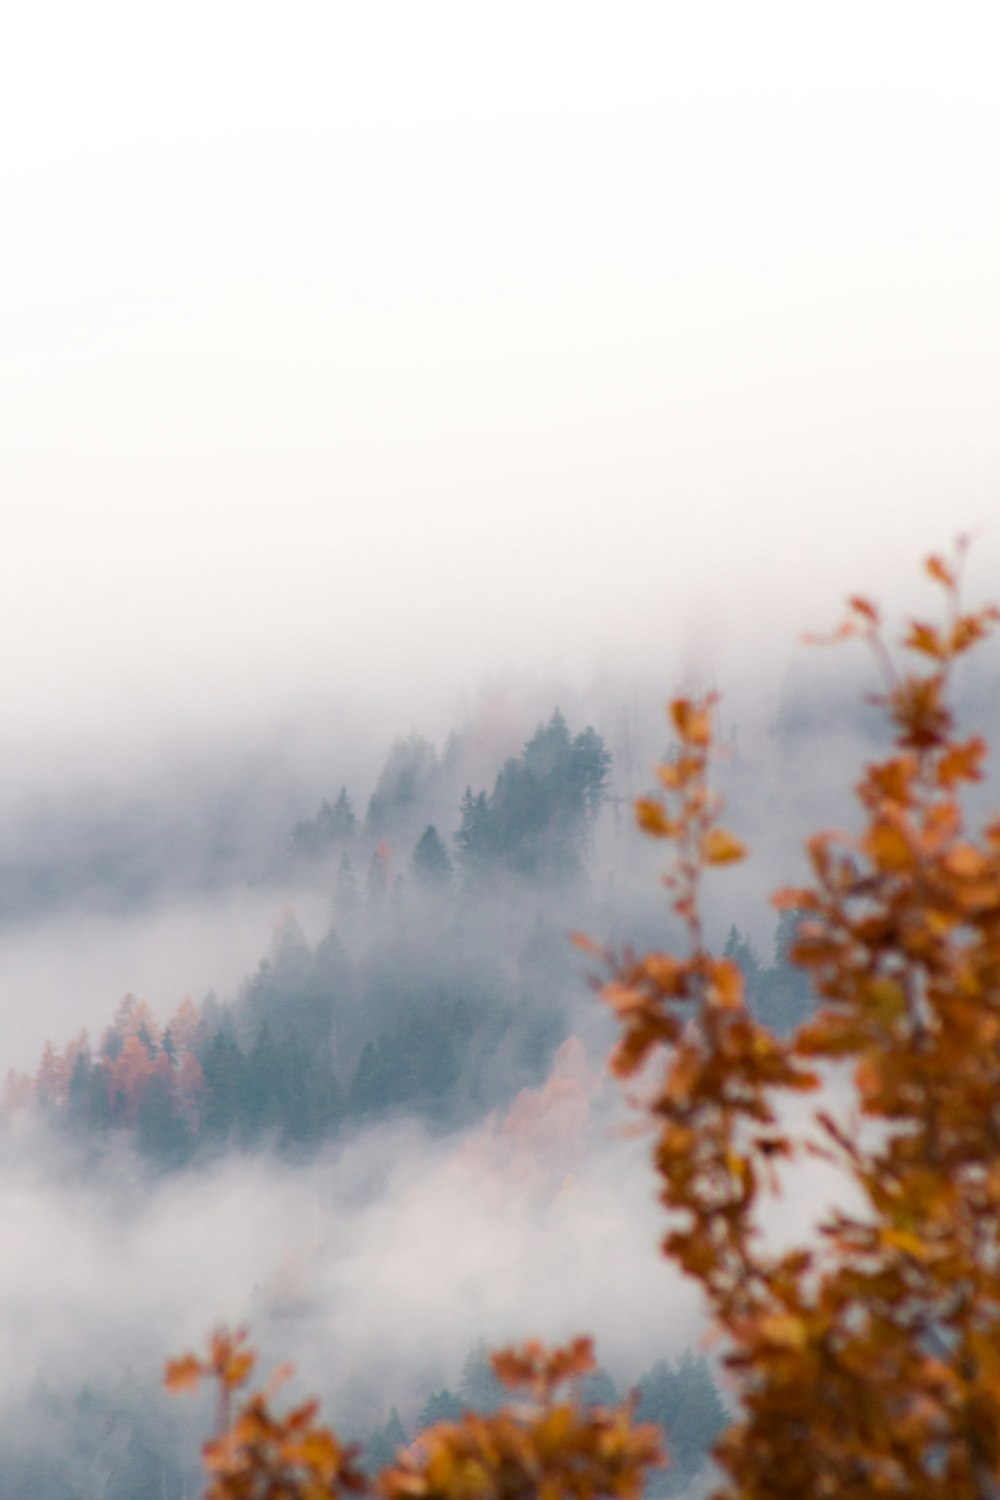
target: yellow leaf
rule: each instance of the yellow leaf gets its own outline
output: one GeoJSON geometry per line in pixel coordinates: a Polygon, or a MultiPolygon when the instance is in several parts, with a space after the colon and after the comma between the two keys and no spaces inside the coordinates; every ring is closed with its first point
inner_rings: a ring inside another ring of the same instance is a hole
{"type": "Polygon", "coordinates": [[[759,1325],[761,1333],[769,1344],[793,1350],[800,1350],[805,1347],[808,1337],[806,1325],[802,1319],[789,1313],[768,1315],[762,1318],[759,1325]]]}
{"type": "Polygon", "coordinates": [[[927,1244],[914,1233],[905,1229],[887,1228],[881,1231],[881,1237],[884,1243],[920,1260],[926,1260],[931,1252],[927,1244]]]}

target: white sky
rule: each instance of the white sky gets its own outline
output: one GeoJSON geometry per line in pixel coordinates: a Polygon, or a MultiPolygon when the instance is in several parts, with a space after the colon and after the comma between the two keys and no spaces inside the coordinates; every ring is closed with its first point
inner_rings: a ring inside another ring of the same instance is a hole
{"type": "Polygon", "coordinates": [[[964,528],[986,528],[975,568],[988,589],[1000,554],[1000,95],[993,5],[842,4],[337,3],[35,3],[11,8],[0,53],[0,679],[7,741],[155,732],[173,717],[218,721],[312,686],[369,683],[412,704],[427,681],[463,684],[508,664],[571,671],[670,653],[670,642],[713,618],[722,637],[832,623],[849,588],[890,589],[922,552],[964,528]]]}

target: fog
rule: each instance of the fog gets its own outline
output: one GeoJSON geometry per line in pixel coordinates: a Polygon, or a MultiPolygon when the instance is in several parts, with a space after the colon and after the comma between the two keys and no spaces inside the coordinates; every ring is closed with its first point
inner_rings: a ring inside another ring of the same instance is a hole
{"type": "MultiPolygon", "coordinates": [[[[804,649],[800,633],[832,629],[852,591],[877,597],[892,615],[934,607],[918,559],[970,531],[967,599],[995,595],[999,575],[1000,119],[990,7],[761,4],[575,6],[552,0],[488,10],[443,0],[269,8],[183,0],[162,15],[115,0],[45,0],[11,17],[0,61],[0,473],[4,527],[0,566],[0,1068],[35,1073],[45,1040],[91,1039],[39,1110],[10,1108],[0,1128],[0,1381],[15,1430],[29,1417],[47,1440],[37,1388],[119,1382],[108,1410],[221,1319],[244,1320],[358,1431],[455,1380],[472,1341],[590,1332],[617,1382],[701,1339],[702,1309],[662,1262],[646,1141],[622,1137],[623,1109],[600,1071],[611,1031],[565,938],[576,927],[614,944],[671,944],[657,849],[636,838],[628,810],[670,742],[662,704],[676,689],[720,691],[718,786],[755,861],[707,884],[708,935],[721,944],[734,923],[758,956],[758,992],[785,1024],[803,1002],[776,949],[768,890],[801,877],[805,832],[855,821],[849,787],[884,738],[865,696],[879,685],[864,652],[804,649]],[[188,994],[202,1010],[185,1099],[162,1095],[182,1074],[162,1028],[188,994]],[[524,815],[529,746],[564,757],[549,824],[524,815]],[[230,1079],[271,1046],[284,1083],[253,1113],[230,1079]],[[161,1067],[158,1116],[113,1071],[130,1024],[134,1061],[161,1067]],[[558,1075],[568,1036],[583,1039],[587,1068],[558,1075]],[[326,837],[343,788],[358,826],[326,837]]],[[[998,740],[996,650],[957,684],[965,720],[998,740]]],[[[87,1495],[107,1494],[113,1439],[91,1415],[65,1447],[82,1474],[81,1432],[98,1444],[87,1495]]],[[[801,1174],[775,1223],[808,1232],[830,1184],[801,1174]]],[[[995,769],[975,804],[997,803],[995,769]]]]}
{"type": "MultiPolygon", "coordinates": [[[[387,741],[370,725],[342,741],[318,715],[268,754],[241,791],[211,768],[177,774],[169,755],[134,767],[132,783],[97,782],[8,821],[11,861],[49,853],[54,868],[75,872],[57,899],[5,912],[0,931],[0,1045],[5,1064],[34,1072],[46,1036],[61,1046],[83,1025],[98,1047],[126,991],[149,1003],[162,1026],[183,996],[216,992],[215,1010],[249,1054],[257,1024],[274,1024],[299,991],[281,992],[286,932],[315,957],[332,941],[344,957],[332,990],[332,1068],[351,1109],[334,1142],[306,1152],[276,1150],[265,1128],[255,1149],[209,1145],[165,1171],[138,1156],[121,1124],[80,1132],[18,1110],[0,1127],[0,1393],[18,1444],[80,1469],[82,1432],[94,1435],[81,1494],[98,1494],[125,1434],[149,1424],[166,1495],[185,1491],[166,1474],[173,1461],[192,1473],[206,1406],[168,1416],[154,1401],[162,1360],[199,1342],[221,1320],[250,1325],[265,1367],[292,1359],[299,1391],[319,1392],[327,1415],[353,1435],[368,1440],[395,1407],[411,1433],[430,1394],[456,1385],[474,1343],[593,1333],[602,1364],[623,1392],[657,1361],[703,1347],[707,1325],[698,1292],[664,1262],[647,1133],[635,1138],[617,1088],[601,1075],[612,1029],[566,939],[574,927],[611,942],[669,946],[679,937],[656,879],[663,851],[634,834],[628,801],[650,785],[652,764],[670,742],[662,704],[641,678],[562,691],[573,735],[592,718],[611,750],[609,797],[589,831],[584,865],[553,885],[496,872],[485,888],[457,868],[448,887],[423,890],[412,862],[418,832],[433,817],[456,858],[460,787],[489,788],[550,711],[553,685],[511,678],[465,705],[414,804],[399,804],[387,824],[395,882],[381,898],[362,879],[358,906],[342,906],[334,856],[301,866],[290,860],[298,823],[347,783],[363,823],[352,846],[362,878],[377,832],[370,810],[399,744],[430,745],[412,734],[387,741]],[[424,994],[441,1014],[452,993],[487,1016],[486,1042],[472,1038],[454,1088],[410,1104],[403,1096],[371,1125],[355,1100],[367,1039],[391,1036],[424,994]],[[172,835],[151,845],[147,883],[134,888],[135,833],[164,826],[172,835]],[[569,1035],[585,1039],[586,1062],[574,1051],[543,1081],[554,1047],[569,1035]],[[252,994],[267,969],[277,977],[277,1006],[253,1009],[252,994]],[[108,1406],[109,1435],[80,1413],[83,1390],[108,1406]],[[488,1020],[505,997],[515,1005],[498,1033],[488,1020]],[[218,861],[216,827],[236,829],[218,861]],[[47,1403],[63,1401],[63,1416],[46,1424],[47,1403]]],[[[863,693],[873,685],[870,661],[812,652],[764,692],[745,682],[720,705],[717,783],[728,804],[727,821],[755,847],[754,861],[707,882],[708,935],[718,945],[735,922],[768,968],[776,937],[766,890],[801,876],[804,830],[853,820],[849,788],[886,733],[863,693]]],[[[785,1174],[784,1195],[764,1216],[772,1244],[809,1236],[829,1204],[853,1202],[840,1179],[810,1163],[785,1174]]],[[[959,687],[966,721],[989,730],[996,720],[995,653],[959,687]]],[[[842,1080],[822,1100],[850,1118],[851,1090],[842,1080]]],[[[709,683],[714,677],[687,661],[680,681],[709,683]]],[[[996,803],[995,770],[982,794],[996,803]]]]}
{"type": "Polygon", "coordinates": [[[527,1172],[520,1142],[493,1121],[468,1134],[431,1140],[412,1124],[369,1131],[342,1149],[297,1169],[258,1157],[232,1159],[155,1185],[124,1152],[79,1181],[68,1149],[39,1135],[5,1143],[2,1177],[3,1236],[0,1281],[4,1338],[0,1380],[10,1394],[42,1377],[67,1383],[107,1378],[130,1366],[144,1381],[154,1377],[166,1355],[197,1344],[221,1320],[250,1324],[268,1359],[294,1358],[304,1382],[332,1399],[363,1377],[385,1405],[409,1405],[435,1383],[456,1382],[464,1358],[476,1339],[562,1338],[589,1328],[608,1367],[627,1384],[656,1358],[681,1352],[698,1336],[701,1309],[656,1254],[657,1220],[644,1149],[621,1137],[605,1101],[599,1121],[571,1140],[556,1112],[535,1130],[527,1172]]]}
{"type": "MultiPolygon", "coordinates": [[[[300,7],[292,21],[222,1],[173,8],[168,26],[107,0],[86,13],[56,0],[18,15],[2,65],[2,483],[7,528],[0,568],[6,744],[24,760],[79,743],[151,745],[195,722],[206,732],[251,724],[327,689],[395,703],[400,719],[510,667],[579,675],[637,660],[667,675],[675,649],[735,656],[788,637],[853,587],[897,594],[919,553],[996,516],[999,220],[993,170],[1000,134],[986,6],[948,19],[895,3],[816,16],[791,5],[629,6],[614,16],[562,2],[508,9],[502,22],[459,6],[300,7]]],[[[996,576],[997,539],[983,543],[982,577],[996,576]]]]}
{"type": "MultiPolygon", "coordinates": [[[[673,682],[609,674],[582,684],[524,673],[486,681],[446,711],[392,723],[392,701],[377,715],[337,713],[330,704],[305,706],[298,720],[272,720],[264,730],[214,739],[188,724],[184,751],[168,740],[149,755],[132,755],[113,768],[52,761],[7,781],[2,798],[3,853],[0,867],[0,1063],[31,1071],[47,1038],[60,1044],[83,1026],[98,1039],[122,995],[133,992],[165,1018],[184,996],[233,998],[264,956],[283,913],[291,908],[312,944],[333,924],[341,940],[369,943],[377,936],[360,914],[338,918],[334,910],[335,861],[289,871],[286,860],[296,825],[345,787],[362,819],[393,745],[416,731],[442,754],[449,743],[462,746],[451,775],[389,834],[401,874],[422,828],[433,821],[454,855],[463,787],[490,788],[504,763],[559,704],[577,728],[593,723],[611,755],[608,797],[593,834],[586,886],[549,905],[547,919],[557,943],[589,920],[598,938],[616,941],[641,929],[646,942],[661,942],[670,931],[657,879],[664,851],[636,835],[629,803],[654,786],[653,765],[667,752],[671,736],[663,701],[669,689],[720,690],[717,727],[722,753],[713,775],[731,825],[752,851],[748,862],[708,881],[705,894],[711,934],[720,943],[733,922],[770,958],[775,920],[768,893],[807,875],[804,841],[817,827],[855,828],[858,814],[852,791],[862,765],[888,744],[888,728],[868,698],[883,685],[870,654],[858,643],[834,650],[793,642],[784,657],[741,678],[724,677],[709,662],[675,657],[673,682]]],[[[991,644],[957,682],[961,724],[996,741],[1000,652],[991,644]]],[[[998,787],[995,756],[987,761],[985,783],[970,799],[981,812],[996,807],[998,787]]],[[[813,611],[823,627],[839,619],[839,607],[813,611]]],[[[360,878],[370,853],[356,855],[360,878]]],[[[928,590],[918,604],[934,607],[928,590]]],[[[581,978],[576,1001],[587,1000],[581,978]]]]}

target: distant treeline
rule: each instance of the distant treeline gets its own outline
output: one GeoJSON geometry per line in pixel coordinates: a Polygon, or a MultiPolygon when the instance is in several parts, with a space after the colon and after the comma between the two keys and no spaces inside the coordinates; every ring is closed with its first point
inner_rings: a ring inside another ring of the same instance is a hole
{"type": "MultiPolygon", "coordinates": [[[[539,726],[518,757],[509,758],[498,773],[492,794],[467,787],[455,820],[454,859],[435,824],[425,825],[409,863],[411,877],[431,883],[450,880],[455,861],[464,880],[507,875],[563,881],[579,873],[585,861],[588,835],[599,814],[610,781],[611,755],[592,726],[573,736],[558,708],[547,724],[539,726]]],[[[452,747],[440,759],[432,745],[416,734],[394,745],[369,803],[364,823],[360,823],[345,787],[332,803],[325,799],[312,819],[300,822],[293,831],[286,863],[291,870],[339,855],[345,871],[344,882],[353,877],[352,861],[359,848],[368,850],[368,885],[385,882],[386,846],[401,837],[415,836],[420,810],[439,802],[442,783],[447,783],[456,752],[452,747]]]]}
{"type": "Polygon", "coordinates": [[[423,807],[438,761],[416,737],[399,743],[380,780],[362,830],[345,791],[292,834],[290,860],[328,861],[333,924],[314,949],[288,913],[265,960],[232,1003],[186,1001],[163,1026],[143,1002],[127,996],[96,1049],[82,1035],[62,1050],[47,1044],[36,1076],[8,1079],[8,1108],[32,1101],[83,1139],[126,1130],[146,1158],[163,1167],[181,1166],[199,1154],[231,1147],[307,1152],[345,1129],[394,1112],[414,1115],[439,1128],[461,1125],[504,1103],[521,1087],[541,1079],[567,1030],[563,1004],[576,968],[556,908],[586,867],[588,837],[604,796],[610,758],[592,728],[572,737],[558,711],[499,772],[492,794],[466,792],[451,852],[432,824],[420,831],[400,871],[394,854],[415,805],[423,807]],[[352,862],[377,836],[361,883],[352,862]]]}
{"type": "MultiPolygon", "coordinates": [[[[152,1166],[168,1170],[221,1150],[266,1148],[301,1157],[340,1134],[393,1114],[415,1116],[434,1129],[467,1125],[542,1079],[569,1027],[562,998],[575,981],[575,961],[562,935],[536,920],[510,952],[477,943],[478,927],[449,904],[430,925],[390,924],[357,961],[351,958],[332,930],[312,949],[291,916],[284,921],[272,951],[233,1004],[183,1002],[162,1028],[146,1003],[126,996],[95,1051],[82,1034],[61,1051],[47,1043],[36,1075],[8,1077],[6,1108],[38,1107],[58,1126],[97,1146],[110,1135],[125,1132],[152,1166]]],[[[786,912],[778,926],[775,963],[765,968],[734,926],[724,950],[744,969],[752,1006],[779,1031],[788,1031],[809,1012],[810,996],[802,974],[786,961],[796,918],[786,912]]]]}
{"type": "MultiPolygon", "coordinates": [[[[6,1108],[35,1104],[79,1139],[98,1144],[111,1133],[126,1133],[149,1163],[166,1170],[219,1150],[268,1148],[301,1156],[342,1133],[393,1113],[417,1117],[434,1129],[465,1126],[542,1078],[567,1031],[566,1001],[579,987],[578,963],[566,940],[566,904],[584,921],[589,841],[606,792],[611,758],[592,727],[573,735],[558,710],[499,771],[492,793],[465,791],[450,841],[414,816],[432,800],[441,761],[418,736],[397,743],[379,780],[362,826],[344,789],[290,836],[289,863],[313,862],[329,886],[333,922],[321,941],[311,948],[290,912],[282,922],[269,955],[231,1003],[186,1001],[161,1025],[145,1003],[127,996],[96,1048],[82,1035],[62,1049],[47,1044],[35,1077],[9,1077],[6,1108]],[[408,826],[412,842],[401,869],[395,856],[408,826]],[[367,853],[364,879],[359,881],[354,860],[367,853]]],[[[726,949],[746,975],[751,1003],[778,1030],[789,1030],[808,1007],[808,987],[786,960],[796,918],[787,912],[779,925],[774,963],[766,968],[734,927],[726,949]]]]}
{"type": "Polygon", "coordinates": [[[607,785],[611,757],[592,727],[572,737],[558,710],[496,774],[500,751],[490,752],[494,736],[473,726],[449,736],[442,751],[417,733],[398,739],[390,748],[362,816],[345,787],[323,799],[314,815],[295,823],[289,809],[302,799],[287,766],[246,755],[224,775],[216,768],[200,778],[187,767],[171,781],[130,796],[93,786],[34,804],[7,826],[0,848],[0,924],[78,908],[128,912],[181,893],[206,893],[236,886],[265,887],[305,874],[333,855],[347,854],[361,885],[374,850],[384,840],[407,857],[424,829],[433,823],[451,860],[455,833],[467,865],[562,876],[579,863],[588,819],[595,817],[607,785]],[[474,828],[460,805],[465,789],[474,811],[474,828]],[[493,794],[480,790],[481,782],[497,776],[493,794]]]}
{"type": "MultiPolygon", "coordinates": [[[[127,1371],[113,1382],[91,1382],[75,1389],[39,1380],[20,1397],[6,1404],[0,1429],[0,1493],[22,1500],[181,1500],[202,1492],[203,1478],[198,1460],[199,1440],[211,1425],[212,1412],[170,1400],[158,1386],[127,1371]]],[[[483,1341],[469,1351],[455,1386],[412,1396],[408,1404],[417,1414],[405,1423],[395,1405],[386,1412],[385,1404],[361,1373],[333,1393],[330,1406],[337,1429],[362,1445],[363,1466],[372,1475],[392,1460],[398,1450],[435,1422],[457,1419],[466,1411],[490,1412],[499,1406],[507,1395],[495,1380],[483,1341]]],[[[640,1420],[658,1423],[666,1432],[669,1466],[660,1472],[652,1493],[669,1497],[682,1491],[704,1466],[707,1452],[728,1419],[708,1362],[688,1350],[677,1363],[660,1359],[634,1384],[640,1420]]],[[[578,1398],[592,1407],[617,1405],[627,1393],[601,1369],[579,1384],[578,1398]]]]}

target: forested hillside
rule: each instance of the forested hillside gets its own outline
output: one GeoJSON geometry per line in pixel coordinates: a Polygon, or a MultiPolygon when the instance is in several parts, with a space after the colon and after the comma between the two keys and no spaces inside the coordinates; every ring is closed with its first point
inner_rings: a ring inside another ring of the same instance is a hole
{"type": "MultiPolygon", "coordinates": [[[[165,1015],[131,993],[118,1003],[101,1035],[47,1043],[34,1073],[8,1076],[3,1110],[7,1132],[33,1119],[69,1151],[73,1174],[104,1179],[127,1149],[151,1182],[197,1174],[231,1156],[301,1164],[337,1151],[384,1123],[409,1120],[439,1138],[542,1206],[570,1182],[598,1138],[604,1086],[572,1032],[585,1002],[578,960],[566,938],[571,923],[608,911],[607,839],[613,758],[593,727],[573,731],[558,710],[500,765],[485,787],[458,784],[463,760],[455,736],[442,754],[416,734],[394,743],[366,805],[359,809],[348,786],[332,787],[313,815],[290,825],[267,874],[277,889],[325,889],[329,925],[311,941],[288,906],[259,965],[230,996],[184,997],[165,1015]]],[[[68,1382],[55,1371],[41,1369],[0,1449],[0,1468],[25,1499],[175,1497],[195,1484],[190,1425],[168,1412],[152,1380],[68,1382]],[[40,1447],[39,1422],[52,1440],[40,1447]]],[[[377,1468],[398,1442],[448,1413],[493,1404],[497,1390],[480,1339],[446,1385],[395,1387],[389,1408],[377,1374],[331,1372],[330,1399],[343,1427],[365,1443],[366,1463],[377,1468]]],[[[707,1364],[689,1353],[623,1374],[592,1377],[586,1392],[596,1402],[639,1388],[641,1413],[677,1431],[677,1462],[663,1485],[676,1492],[695,1473],[724,1413],[707,1364]]],[[[247,1311],[276,1341],[309,1314],[311,1294],[280,1274],[247,1311]]],[[[731,940],[764,1005],[785,980],[783,966],[767,967],[734,928],[731,940]]]]}
{"type": "MultiPolygon", "coordinates": [[[[125,996],[96,1045],[84,1033],[63,1045],[47,1044],[35,1074],[8,1077],[7,1110],[34,1105],[97,1152],[109,1132],[127,1135],[151,1166],[171,1170],[227,1148],[301,1154],[386,1115],[409,1114],[440,1130],[466,1126],[543,1078],[571,1027],[570,1012],[578,990],[578,964],[565,938],[569,923],[601,908],[591,853],[611,776],[611,756],[593,727],[572,735],[558,709],[498,771],[492,791],[467,789],[443,831],[423,820],[440,802],[456,747],[442,757],[419,735],[395,743],[361,819],[345,786],[290,831],[282,861],[286,870],[327,886],[332,922],[312,945],[289,908],[279,923],[266,956],[233,997],[184,998],[171,1015],[156,1017],[143,999],[125,996]]],[[[752,1003],[769,1023],[788,1030],[802,1017],[808,991],[786,958],[794,933],[794,914],[785,914],[778,926],[773,964],[764,963],[734,925],[725,949],[744,971],[752,1003]]]]}
{"type": "MultiPolygon", "coordinates": [[[[42,1130],[59,1175],[106,1186],[124,1173],[141,1197],[163,1183],[196,1184],[228,1163],[267,1161],[293,1172],[355,1152],[364,1163],[370,1134],[389,1128],[421,1132],[511,1210],[559,1214],[611,1129],[610,1092],[596,1064],[610,1043],[606,1022],[588,999],[569,929],[613,932],[619,943],[644,943],[660,918],[638,891],[649,871],[620,814],[623,770],[593,727],[572,728],[557,709],[479,784],[465,778],[476,759],[454,734],[441,752],[416,733],[394,741],[367,797],[336,781],[309,815],[290,819],[256,876],[284,907],[261,960],[230,993],[182,997],[164,1012],[131,993],[112,1006],[101,1031],[46,1043],[35,1070],[8,1075],[2,1125],[14,1151],[26,1125],[42,1130]],[[308,934],[295,909],[300,900],[326,918],[308,934]]],[[[98,1368],[88,1380],[40,1364],[33,1385],[12,1396],[0,1467],[27,1500],[184,1496],[197,1484],[191,1422],[162,1404],[151,1355],[146,1371],[120,1382],[98,1368]],[[38,1413],[51,1442],[38,1437],[38,1413]]],[[[497,1396],[473,1314],[464,1314],[470,1353],[462,1364],[442,1352],[395,1380],[357,1351],[315,1372],[340,1429],[361,1441],[372,1469],[404,1438],[468,1406],[486,1409],[497,1396]]],[[[713,1374],[702,1357],[683,1344],[644,1364],[620,1351],[614,1373],[591,1377],[587,1390],[596,1402],[639,1389],[638,1417],[664,1423],[671,1435],[672,1467],[656,1487],[677,1494],[692,1481],[725,1415],[713,1374]]],[[[722,909],[713,918],[725,956],[739,968],[752,1015],[779,1035],[793,1033],[814,1005],[807,979],[789,959],[802,915],[790,908],[771,929],[748,931],[722,909]]],[[[265,1343],[278,1348],[305,1340],[318,1308],[330,1230],[320,1228],[307,1254],[274,1264],[243,1306],[265,1343]]],[[[786,699],[765,742],[727,746],[719,771],[748,817],[761,816],[746,787],[769,763],[806,766],[808,745],[829,736],[833,723],[821,699],[801,713],[786,699]]]]}

